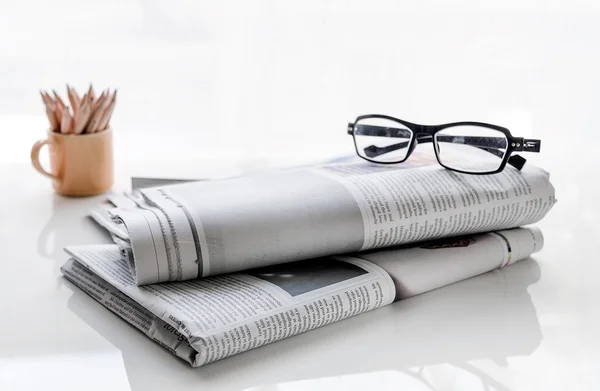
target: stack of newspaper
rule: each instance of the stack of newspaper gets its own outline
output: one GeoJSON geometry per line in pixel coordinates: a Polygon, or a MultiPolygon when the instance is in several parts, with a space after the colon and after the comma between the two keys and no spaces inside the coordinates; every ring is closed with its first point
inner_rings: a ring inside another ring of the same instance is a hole
{"type": "Polygon", "coordinates": [[[543,238],[539,228],[528,226],[542,219],[555,203],[555,194],[546,171],[529,164],[521,171],[509,167],[499,174],[485,176],[457,174],[438,166],[403,168],[350,163],[267,173],[219,181],[197,182],[144,189],[133,195],[110,197],[111,204],[92,210],[92,217],[112,234],[115,244],[67,247],[70,258],[61,269],[65,276],[104,306],[192,366],[200,366],[405,299],[465,279],[518,262],[543,248],[543,238]]]}

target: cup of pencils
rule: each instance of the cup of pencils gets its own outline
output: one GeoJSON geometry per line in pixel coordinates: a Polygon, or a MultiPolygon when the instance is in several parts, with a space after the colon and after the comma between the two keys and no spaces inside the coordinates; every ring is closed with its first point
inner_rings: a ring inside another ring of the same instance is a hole
{"type": "Polygon", "coordinates": [[[91,84],[85,95],[80,96],[75,89],[67,85],[67,99],[63,99],[56,91],[52,91],[52,95],[44,91],[40,91],[50,125],[45,139],[37,141],[33,146],[31,152],[31,160],[34,168],[43,175],[52,179],[53,187],[57,193],[68,196],[89,196],[103,193],[113,185],[113,155],[112,132],[110,120],[116,105],[116,91],[105,90],[97,97],[91,84]],[[48,145],[50,156],[50,171],[45,170],[39,162],[39,152],[44,145],[48,145]]]}

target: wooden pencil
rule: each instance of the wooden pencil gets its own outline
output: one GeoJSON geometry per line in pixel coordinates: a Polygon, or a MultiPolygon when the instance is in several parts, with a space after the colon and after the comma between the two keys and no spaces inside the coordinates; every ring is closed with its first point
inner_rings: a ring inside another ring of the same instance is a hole
{"type": "Polygon", "coordinates": [[[64,107],[61,120],[60,127],[60,132],[64,134],[68,134],[70,131],[72,122],[72,118],[68,107],[64,107]]]}
{"type": "Polygon", "coordinates": [[[49,101],[43,91],[40,90],[40,94],[42,99],[45,106],[48,107],[51,102],[49,101]]]}
{"type": "Polygon", "coordinates": [[[102,131],[106,129],[108,127],[111,116],[115,106],[116,102],[116,101],[113,94],[113,97],[110,101],[105,111],[98,127],[98,131],[102,131]]]}
{"type": "Polygon", "coordinates": [[[86,131],[88,133],[93,133],[99,130],[99,126],[102,119],[103,114],[106,109],[106,103],[109,101],[108,96],[104,91],[94,104],[94,108],[86,131]]]}
{"type": "Polygon", "coordinates": [[[54,90],[52,90],[53,93],[58,107],[62,110],[66,106],[58,93],[54,90]]]}
{"type": "Polygon", "coordinates": [[[81,104],[81,100],[78,95],[74,88],[73,88],[68,85],[67,86],[67,90],[68,98],[71,104],[72,109],[73,107],[73,113],[76,117],[81,104]]]}
{"type": "Polygon", "coordinates": [[[91,113],[91,103],[88,101],[83,104],[79,110],[79,114],[75,122],[75,126],[74,130],[75,134],[82,134],[85,129],[89,121],[91,113]]]}
{"type": "Polygon", "coordinates": [[[56,117],[55,112],[54,110],[47,106],[46,108],[46,112],[50,125],[50,127],[51,131],[55,132],[59,131],[59,124],[56,117]]]}
{"type": "Polygon", "coordinates": [[[96,98],[93,88],[92,84],[90,84],[87,94],[88,95],[90,100],[93,102],[96,98]]]}
{"type": "Polygon", "coordinates": [[[45,93],[46,98],[49,103],[49,106],[54,118],[54,122],[52,123],[56,123],[56,126],[53,130],[60,133],[60,129],[62,116],[62,112],[60,111],[59,110],[56,101],[51,97],[49,93],[45,93]]]}

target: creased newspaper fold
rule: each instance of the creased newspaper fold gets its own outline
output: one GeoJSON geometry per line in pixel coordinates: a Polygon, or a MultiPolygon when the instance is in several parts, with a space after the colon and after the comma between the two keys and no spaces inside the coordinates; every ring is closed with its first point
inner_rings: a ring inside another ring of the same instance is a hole
{"type": "Polygon", "coordinates": [[[399,247],[382,250],[293,262],[196,280],[136,287],[127,262],[116,245],[96,245],[68,247],[67,251],[72,257],[61,269],[64,276],[104,306],[153,340],[193,366],[200,366],[384,306],[391,303],[496,269],[508,266],[527,257],[543,247],[542,233],[534,226],[425,242],[413,247],[399,247]]]}
{"type": "Polygon", "coordinates": [[[535,223],[545,216],[555,203],[555,193],[547,172],[528,163],[521,171],[509,167],[499,174],[481,176],[455,173],[438,166],[422,167],[404,169],[364,163],[353,163],[283,171],[226,180],[190,183],[141,190],[138,197],[112,197],[115,208],[106,207],[92,212],[92,217],[110,230],[129,265],[137,285],[171,281],[181,281],[322,256],[369,250],[446,237],[511,228],[535,223]],[[122,224],[116,226],[111,219],[122,224]]]}

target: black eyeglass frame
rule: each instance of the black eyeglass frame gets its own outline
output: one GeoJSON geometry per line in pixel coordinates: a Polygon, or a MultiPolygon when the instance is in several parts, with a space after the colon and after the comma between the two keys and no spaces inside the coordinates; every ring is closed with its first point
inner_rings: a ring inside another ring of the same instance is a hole
{"type": "Polygon", "coordinates": [[[503,171],[508,162],[520,171],[527,160],[518,155],[511,156],[513,152],[540,152],[541,140],[533,139],[526,139],[522,137],[514,137],[507,128],[496,125],[486,123],[469,121],[448,123],[437,125],[424,125],[416,124],[393,117],[380,114],[370,114],[358,116],[353,123],[348,123],[347,133],[352,135],[356,152],[358,156],[370,162],[378,164],[396,164],[405,162],[411,155],[418,142],[419,135],[426,135],[427,139],[423,139],[422,142],[432,142],[436,158],[439,164],[446,169],[456,172],[474,175],[486,175],[498,173],[503,171]],[[438,149],[434,140],[436,133],[444,129],[450,128],[457,126],[477,126],[496,130],[504,134],[507,141],[507,148],[505,152],[500,165],[496,170],[484,172],[473,172],[455,169],[447,166],[441,162],[438,149]],[[402,160],[385,162],[371,159],[359,153],[355,132],[357,123],[363,119],[375,118],[384,119],[397,122],[407,127],[412,133],[406,156],[402,160]]]}

